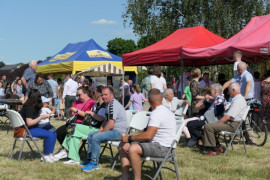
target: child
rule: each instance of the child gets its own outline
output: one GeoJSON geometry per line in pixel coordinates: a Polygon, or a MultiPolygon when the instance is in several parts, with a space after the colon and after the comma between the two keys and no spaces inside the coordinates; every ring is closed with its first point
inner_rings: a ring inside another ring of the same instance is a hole
{"type": "Polygon", "coordinates": [[[58,95],[56,103],[57,103],[57,119],[62,119],[62,120],[64,119],[64,115],[65,103],[62,99],[63,92],[64,88],[63,84],[60,80],[58,83],[59,85],[57,91],[57,95],[58,95]]]}
{"type": "Polygon", "coordinates": [[[133,109],[138,111],[142,111],[143,110],[142,101],[148,101],[141,92],[141,90],[139,84],[134,84],[132,87],[132,89],[134,93],[134,94],[131,95],[129,103],[125,106],[125,109],[130,108],[128,107],[132,104],[133,105],[133,109]]]}
{"type": "Polygon", "coordinates": [[[11,98],[12,93],[13,94],[11,90],[11,83],[7,82],[9,83],[6,84],[5,93],[6,98],[11,98]]]}
{"type": "Polygon", "coordinates": [[[54,114],[55,112],[55,107],[52,106],[50,110],[49,106],[49,102],[52,100],[49,98],[45,98],[47,97],[42,96],[42,100],[43,106],[40,112],[40,115],[43,115],[48,114],[48,117],[45,119],[40,120],[39,124],[38,122],[38,127],[44,129],[48,130],[52,132],[55,132],[56,130],[57,129],[50,124],[49,116],[54,114]]]}

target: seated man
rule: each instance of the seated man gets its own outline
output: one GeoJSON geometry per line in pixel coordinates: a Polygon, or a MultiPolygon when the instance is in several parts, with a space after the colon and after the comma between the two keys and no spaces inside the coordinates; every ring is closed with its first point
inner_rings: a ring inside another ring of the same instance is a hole
{"type": "Polygon", "coordinates": [[[188,131],[189,131],[191,135],[191,139],[189,141],[187,145],[190,147],[194,146],[198,142],[199,145],[202,145],[201,139],[202,140],[201,128],[207,123],[214,123],[218,121],[223,115],[227,103],[222,93],[223,89],[221,85],[222,84],[217,83],[212,85],[211,86],[211,96],[215,98],[213,99],[209,102],[205,100],[204,103],[199,104],[200,108],[207,108],[202,117],[196,119],[194,118],[187,119],[184,121],[188,121],[187,123],[188,131]]]}
{"type": "Polygon", "coordinates": [[[205,125],[204,132],[204,146],[205,146],[211,149],[210,150],[206,155],[206,156],[210,156],[217,155],[224,150],[222,149],[224,148],[216,148],[216,133],[218,133],[222,131],[226,131],[235,132],[235,131],[239,125],[240,120],[241,121],[247,107],[247,104],[244,97],[241,95],[240,86],[238,83],[232,83],[229,87],[229,92],[232,99],[232,101],[229,107],[226,111],[224,116],[216,123],[209,123],[205,125]]]}
{"type": "Polygon", "coordinates": [[[128,175],[130,164],[131,164],[134,173],[135,179],[141,179],[141,157],[145,157],[149,156],[156,157],[164,157],[168,151],[172,143],[176,133],[176,123],[174,115],[169,109],[162,104],[162,95],[159,90],[154,88],[149,91],[149,102],[153,111],[151,113],[147,129],[144,132],[130,135],[131,134],[123,135],[121,139],[122,143],[120,144],[119,151],[121,159],[122,167],[122,180],[128,179],[128,175]],[[132,141],[140,143],[131,144],[132,141]]]}
{"type": "Polygon", "coordinates": [[[174,97],[174,93],[173,89],[172,89],[169,88],[164,91],[164,97],[162,103],[163,105],[168,107],[172,112],[174,112],[181,106],[186,104],[190,105],[190,102],[187,100],[181,100],[176,97],[174,97]]]}
{"type": "Polygon", "coordinates": [[[87,158],[85,162],[84,162],[80,164],[86,166],[82,168],[82,171],[88,172],[99,168],[98,164],[100,153],[100,144],[109,141],[120,141],[122,134],[126,132],[127,124],[127,119],[124,107],[114,98],[114,92],[112,88],[110,87],[105,87],[102,91],[102,97],[103,101],[107,104],[105,113],[107,117],[107,120],[103,121],[102,125],[101,125],[99,130],[96,132],[89,133],[88,138],[88,153],[87,158]]]}

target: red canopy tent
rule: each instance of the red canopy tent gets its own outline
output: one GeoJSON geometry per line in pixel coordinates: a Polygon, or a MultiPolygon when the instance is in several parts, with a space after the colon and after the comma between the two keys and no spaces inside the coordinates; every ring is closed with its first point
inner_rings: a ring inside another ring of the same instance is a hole
{"type": "Polygon", "coordinates": [[[243,54],[244,58],[248,61],[257,62],[268,59],[270,54],[270,14],[263,16],[259,16],[252,18],[248,24],[240,31],[235,35],[227,40],[219,44],[210,47],[193,49],[192,48],[184,47],[182,50],[181,58],[185,61],[193,61],[193,65],[194,64],[198,65],[203,63],[203,65],[216,63],[218,64],[225,63],[226,58],[231,58],[235,50],[240,50],[243,54]]]}
{"type": "MultiPolygon", "coordinates": [[[[208,47],[225,41],[225,39],[209,31],[200,25],[195,27],[187,28],[177,30],[173,33],[165,38],[154,44],[147,47],[134,52],[128,53],[123,55],[123,65],[126,66],[151,65],[155,64],[172,66],[170,65],[180,65],[180,58],[181,52],[183,48],[197,48],[208,47]]],[[[183,64],[188,65],[193,65],[187,61],[183,64]]]]}

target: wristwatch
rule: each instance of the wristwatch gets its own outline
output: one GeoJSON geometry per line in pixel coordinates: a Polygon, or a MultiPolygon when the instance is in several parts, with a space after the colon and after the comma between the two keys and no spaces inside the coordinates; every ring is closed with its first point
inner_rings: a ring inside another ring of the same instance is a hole
{"type": "Polygon", "coordinates": [[[128,142],[131,143],[132,141],[131,137],[132,139],[132,136],[129,136],[128,138],[128,142]]]}
{"type": "Polygon", "coordinates": [[[78,113],[79,110],[77,109],[76,113],[78,113]]]}

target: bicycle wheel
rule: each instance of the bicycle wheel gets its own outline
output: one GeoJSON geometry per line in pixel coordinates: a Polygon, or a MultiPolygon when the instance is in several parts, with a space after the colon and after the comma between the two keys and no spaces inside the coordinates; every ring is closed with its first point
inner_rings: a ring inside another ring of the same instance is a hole
{"type": "Polygon", "coordinates": [[[245,128],[244,126],[245,132],[245,137],[247,141],[253,144],[258,146],[262,146],[266,143],[268,135],[268,131],[266,123],[263,119],[262,115],[258,112],[252,111],[250,111],[245,122],[245,128]]]}

